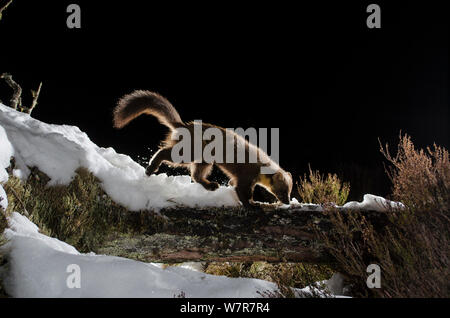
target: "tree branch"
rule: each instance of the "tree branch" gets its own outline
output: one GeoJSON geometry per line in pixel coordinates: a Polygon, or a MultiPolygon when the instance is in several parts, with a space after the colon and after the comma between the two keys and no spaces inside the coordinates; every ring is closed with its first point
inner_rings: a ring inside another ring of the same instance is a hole
{"type": "Polygon", "coordinates": [[[24,106],[19,110],[22,112],[30,114],[37,105],[37,100],[38,100],[42,85],[42,82],[40,82],[40,83],[37,90],[31,90],[32,96],[32,102],[30,107],[26,107],[24,106]]]}
{"type": "Polygon", "coordinates": [[[22,89],[19,84],[16,83],[12,78],[11,74],[7,73],[3,73],[0,77],[0,78],[4,79],[9,86],[13,89],[13,94],[10,100],[10,105],[13,109],[17,110],[18,107],[21,107],[22,101],[21,99],[22,89]]]}
{"type": "Polygon", "coordinates": [[[22,89],[20,85],[12,79],[12,75],[8,73],[4,73],[0,75],[0,78],[5,80],[8,85],[12,88],[13,94],[10,100],[10,107],[21,112],[30,114],[37,105],[42,86],[42,82],[41,81],[37,89],[38,90],[31,90],[32,98],[31,106],[29,107],[22,105],[22,89]]]}

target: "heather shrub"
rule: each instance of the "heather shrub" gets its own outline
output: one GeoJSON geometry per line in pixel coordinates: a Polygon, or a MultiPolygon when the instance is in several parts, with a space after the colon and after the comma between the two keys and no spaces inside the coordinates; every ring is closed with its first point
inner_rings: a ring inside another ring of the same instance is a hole
{"type": "Polygon", "coordinates": [[[440,211],[444,210],[450,206],[450,165],[449,152],[445,149],[434,144],[433,148],[427,147],[426,150],[422,149],[417,150],[408,135],[400,136],[400,140],[396,156],[391,155],[388,145],[381,146],[381,152],[392,166],[387,169],[388,175],[392,182],[393,186],[393,199],[400,201],[415,211],[423,210],[432,211],[440,211]]]}
{"type": "Polygon", "coordinates": [[[299,183],[297,185],[298,192],[303,203],[329,204],[333,203],[337,205],[342,205],[346,202],[350,189],[350,185],[347,183],[342,183],[336,174],[328,174],[327,176],[323,175],[318,171],[312,171],[309,166],[309,176],[300,177],[299,183]]]}
{"type": "Polygon", "coordinates": [[[417,150],[408,136],[401,136],[396,156],[391,156],[387,146],[381,150],[391,166],[386,169],[393,184],[393,199],[401,201],[405,204],[405,208],[379,213],[378,217],[368,219],[363,213],[355,211],[343,213],[332,207],[326,210],[333,225],[332,231],[325,233],[318,233],[326,248],[336,261],[336,269],[346,276],[351,287],[353,296],[366,297],[450,297],[450,270],[449,257],[450,237],[449,233],[450,223],[449,198],[450,182],[450,165],[448,151],[435,145],[433,149],[417,150]],[[381,269],[381,289],[369,289],[366,284],[367,276],[366,269],[369,264],[378,264],[381,269]]]}

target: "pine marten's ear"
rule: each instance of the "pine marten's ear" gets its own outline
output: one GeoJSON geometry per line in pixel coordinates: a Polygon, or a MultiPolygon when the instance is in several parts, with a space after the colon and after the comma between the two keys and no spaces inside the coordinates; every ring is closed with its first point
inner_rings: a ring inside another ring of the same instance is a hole
{"type": "Polygon", "coordinates": [[[293,177],[292,179],[292,174],[289,172],[287,172],[291,179],[292,181],[293,177]]]}
{"type": "Polygon", "coordinates": [[[273,181],[279,183],[277,182],[283,181],[284,177],[283,179],[283,174],[279,171],[277,171],[277,172],[271,175],[271,177],[273,181]]]}

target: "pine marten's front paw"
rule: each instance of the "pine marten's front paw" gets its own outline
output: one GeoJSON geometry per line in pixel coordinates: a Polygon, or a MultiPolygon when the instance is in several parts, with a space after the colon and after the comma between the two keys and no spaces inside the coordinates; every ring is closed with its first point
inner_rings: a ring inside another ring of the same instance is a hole
{"type": "Polygon", "coordinates": [[[153,172],[154,174],[156,169],[154,167],[150,166],[147,167],[145,172],[147,176],[149,176],[153,174],[153,172]]]}
{"type": "Polygon", "coordinates": [[[263,208],[260,203],[252,200],[250,200],[246,202],[242,202],[242,207],[247,210],[256,211],[263,211],[263,208]]]}
{"type": "Polygon", "coordinates": [[[216,182],[209,182],[208,184],[204,184],[204,186],[207,190],[212,191],[213,191],[219,188],[219,184],[216,182]]]}

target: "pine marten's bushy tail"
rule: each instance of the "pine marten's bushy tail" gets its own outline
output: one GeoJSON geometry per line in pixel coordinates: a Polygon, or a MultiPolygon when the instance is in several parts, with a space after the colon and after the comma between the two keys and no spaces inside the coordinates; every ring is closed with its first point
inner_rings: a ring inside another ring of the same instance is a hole
{"type": "Polygon", "coordinates": [[[171,103],[164,97],[154,92],[143,90],[137,90],[122,97],[115,108],[113,122],[115,128],[121,128],[128,124],[131,121],[142,114],[147,114],[155,116],[159,121],[162,124],[172,129],[184,125],[178,113],[171,103]]]}

